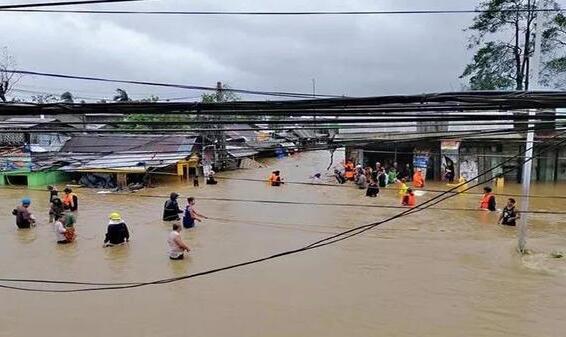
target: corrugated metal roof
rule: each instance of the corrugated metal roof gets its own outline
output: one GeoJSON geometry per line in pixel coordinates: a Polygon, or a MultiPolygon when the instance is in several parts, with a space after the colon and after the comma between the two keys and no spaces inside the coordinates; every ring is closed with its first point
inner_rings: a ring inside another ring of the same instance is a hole
{"type": "Polygon", "coordinates": [[[224,125],[224,129],[229,131],[225,131],[225,134],[229,137],[233,139],[244,139],[247,141],[255,141],[257,136],[256,129],[249,125],[245,124],[227,124],[229,125],[224,125]],[[235,131],[230,129],[243,129],[235,131]]]}
{"type": "Polygon", "coordinates": [[[229,155],[235,158],[240,158],[252,156],[257,155],[259,152],[251,148],[243,146],[238,146],[228,145],[227,144],[226,149],[229,155]]]}
{"type": "Polygon", "coordinates": [[[80,153],[113,153],[125,151],[152,151],[173,152],[178,150],[180,146],[194,143],[194,138],[189,138],[182,136],[128,135],[121,134],[105,135],[100,135],[92,134],[90,135],[82,135],[76,136],[69,140],[61,150],[61,152],[80,153]]]}
{"type": "Polygon", "coordinates": [[[293,131],[299,138],[304,139],[313,139],[317,138],[316,134],[313,130],[295,129],[293,131]]]}
{"type": "Polygon", "coordinates": [[[51,118],[24,117],[19,117],[15,118],[10,118],[4,121],[0,122],[0,128],[7,128],[28,129],[34,127],[40,124],[50,123],[58,121],[58,120],[51,118]]]}
{"type": "Polygon", "coordinates": [[[89,137],[75,140],[73,144],[64,147],[63,151],[73,149],[80,151],[90,150],[90,153],[72,152],[65,154],[71,164],[61,168],[65,171],[89,171],[94,172],[98,170],[109,170],[131,172],[144,172],[149,168],[159,168],[171,165],[190,156],[196,139],[179,136],[149,136],[145,137],[139,136],[119,136],[113,135],[108,137],[89,137]],[[87,144],[87,138],[91,138],[93,144],[87,144]]]}

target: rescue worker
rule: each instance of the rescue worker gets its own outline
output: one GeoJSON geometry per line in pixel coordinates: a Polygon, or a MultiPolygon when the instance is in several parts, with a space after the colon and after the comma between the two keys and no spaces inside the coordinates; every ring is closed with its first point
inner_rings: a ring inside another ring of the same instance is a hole
{"type": "Polygon", "coordinates": [[[355,167],[353,161],[350,159],[349,161],[348,159],[344,165],[345,172],[344,175],[347,180],[352,181],[354,180],[355,171],[354,170],[355,167]]]}
{"type": "Polygon", "coordinates": [[[412,189],[410,188],[408,188],[405,195],[403,196],[402,201],[402,205],[405,206],[414,207],[416,204],[416,197],[414,194],[412,189]]]}
{"type": "Polygon", "coordinates": [[[419,167],[419,169],[416,169],[413,176],[413,187],[418,188],[423,188],[425,185],[425,180],[423,176],[422,175],[422,171],[419,167]]]}
{"type": "Polygon", "coordinates": [[[406,183],[406,179],[404,178],[400,179],[402,180],[398,180],[399,186],[400,184],[399,191],[399,195],[402,197],[407,193],[408,187],[406,183]]]}
{"type": "Polygon", "coordinates": [[[496,201],[495,197],[492,192],[492,188],[488,186],[487,186],[485,187],[484,188],[484,193],[480,202],[480,209],[482,209],[492,211],[496,211],[496,201]]]}
{"type": "Polygon", "coordinates": [[[273,171],[270,177],[269,178],[269,182],[271,186],[281,186],[282,182],[280,174],[280,171],[276,170],[278,171],[273,171]]]}
{"type": "Polygon", "coordinates": [[[29,206],[31,205],[31,201],[29,197],[24,197],[21,201],[21,205],[16,207],[11,213],[16,216],[16,226],[20,229],[28,229],[35,225],[35,218],[31,212],[30,213],[29,206]]]}
{"type": "Polygon", "coordinates": [[[64,195],[62,200],[63,204],[65,210],[67,210],[71,212],[74,212],[78,210],[78,196],[74,193],[73,192],[71,188],[67,187],[64,190],[65,195],[64,195]]]}
{"type": "Polygon", "coordinates": [[[183,242],[182,238],[180,236],[181,226],[175,222],[172,227],[172,230],[169,235],[167,241],[169,248],[169,258],[172,260],[180,260],[184,259],[184,251],[190,252],[190,249],[187,244],[183,242]]]}
{"type": "Polygon", "coordinates": [[[194,197],[190,197],[188,198],[187,199],[187,206],[186,206],[183,218],[183,227],[187,228],[191,228],[195,226],[195,221],[202,222],[202,219],[207,219],[209,218],[197,212],[194,206],[196,204],[195,199],[194,197]]]}
{"type": "Polygon", "coordinates": [[[507,204],[504,208],[499,218],[498,223],[499,224],[510,226],[516,226],[516,220],[520,219],[520,213],[516,210],[515,206],[516,202],[514,198],[509,198],[507,204]]]}
{"type": "Polygon", "coordinates": [[[128,228],[126,224],[122,219],[120,214],[118,212],[114,212],[109,215],[109,221],[106,234],[105,233],[104,247],[119,245],[128,242],[130,237],[128,228]]]}
{"type": "Polygon", "coordinates": [[[163,221],[175,221],[180,220],[179,213],[183,213],[183,212],[179,207],[177,200],[179,194],[175,192],[172,192],[169,199],[165,202],[164,206],[163,217],[163,221]]]}

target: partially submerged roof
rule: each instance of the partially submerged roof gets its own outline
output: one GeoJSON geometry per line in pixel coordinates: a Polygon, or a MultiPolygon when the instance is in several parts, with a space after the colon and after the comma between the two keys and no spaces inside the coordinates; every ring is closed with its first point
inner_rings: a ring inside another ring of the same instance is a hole
{"type": "Polygon", "coordinates": [[[112,153],[126,151],[150,151],[173,152],[177,151],[180,147],[194,144],[195,137],[176,136],[166,135],[136,135],[118,134],[106,135],[88,134],[86,135],[78,135],[69,140],[61,150],[61,152],[84,153],[112,153]]]}
{"type": "Polygon", "coordinates": [[[150,168],[160,168],[172,165],[190,156],[197,137],[171,136],[145,136],[111,135],[107,136],[87,135],[76,137],[69,141],[62,150],[69,159],[70,164],[61,169],[65,171],[84,172],[117,172],[140,173],[146,172],[150,168]]]}
{"type": "Polygon", "coordinates": [[[235,158],[240,158],[253,156],[258,154],[259,152],[253,149],[246,146],[227,145],[226,147],[227,153],[231,156],[235,158]]]}

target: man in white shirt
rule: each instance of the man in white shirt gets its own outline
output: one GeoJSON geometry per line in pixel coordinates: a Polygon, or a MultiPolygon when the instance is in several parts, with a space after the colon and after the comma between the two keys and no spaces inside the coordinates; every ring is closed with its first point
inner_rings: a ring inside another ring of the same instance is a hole
{"type": "Polygon", "coordinates": [[[190,249],[187,244],[184,243],[180,235],[181,227],[179,224],[175,223],[172,228],[172,232],[169,235],[167,241],[169,248],[169,258],[172,260],[183,260],[185,251],[190,252],[190,249]]]}

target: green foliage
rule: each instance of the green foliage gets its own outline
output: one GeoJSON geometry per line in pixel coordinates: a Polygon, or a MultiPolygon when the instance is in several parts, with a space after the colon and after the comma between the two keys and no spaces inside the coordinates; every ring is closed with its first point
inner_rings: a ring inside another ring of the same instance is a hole
{"type": "Polygon", "coordinates": [[[65,103],[72,103],[74,102],[74,98],[72,94],[71,93],[67,91],[62,94],[61,93],[60,100],[61,101],[65,103]]]}
{"type": "Polygon", "coordinates": [[[534,12],[535,8],[551,8],[558,9],[559,5],[553,0],[485,0],[480,3],[478,9],[485,11],[477,15],[468,30],[472,32],[469,48],[476,50],[472,62],[468,64],[460,78],[468,79],[470,88],[474,90],[523,90],[529,88],[530,59],[534,52],[535,30],[535,25],[538,15],[542,15],[543,27],[542,53],[544,66],[542,67],[543,75],[552,70],[556,74],[566,70],[559,67],[559,54],[563,52],[562,35],[566,31],[560,28],[566,26],[566,19],[558,12],[534,12]]]}
{"type": "Polygon", "coordinates": [[[230,86],[226,85],[223,85],[219,82],[217,85],[219,89],[215,93],[207,94],[202,94],[201,99],[202,103],[218,103],[231,102],[240,100],[240,97],[232,91],[230,91],[230,86]]]}
{"type": "Polygon", "coordinates": [[[131,101],[127,93],[124,89],[118,88],[116,90],[116,94],[113,98],[113,101],[118,102],[126,102],[131,101]]]}
{"type": "Polygon", "coordinates": [[[513,80],[513,55],[505,45],[498,44],[494,42],[488,42],[484,47],[480,48],[474,56],[472,63],[467,66],[461,77],[469,77],[470,89],[475,90],[486,90],[513,89],[515,83],[513,80]]]}
{"type": "Polygon", "coordinates": [[[543,36],[543,51],[546,56],[542,76],[542,83],[548,86],[560,88],[566,87],[566,56],[564,49],[566,46],[566,16],[560,12],[559,14],[555,16],[551,24],[548,25],[544,31],[543,36]]]}
{"type": "MultiPolygon", "coordinates": [[[[129,129],[159,129],[176,128],[174,129],[185,128],[190,131],[191,125],[182,125],[175,123],[178,121],[195,121],[207,119],[207,116],[179,114],[173,115],[151,114],[134,114],[126,117],[123,121],[134,122],[139,122],[139,124],[121,126],[124,128],[129,129]],[[148,122],[153,124],[143,124],[148,122]]],[[[230,87],[220,85],[220,90],[211,94],[202,94],[202,102],[207,103],[213,103],[237,101],[239,97],[231,91],[225,91],[230,87]]],[[[135,102],[154,103],[159,101],[159,97],[152,95],[149,97],[135,102]]],[[[194,127],[211,127],[204,123],[203,125],[194,127]]],[[[118,88],[116,92],[121,94],[119,90],[124,91],[118,88]]],[[[128,94],[124,92],[126,98],[128,94]]],[[[228,118],[232,116],[225,116],[228,118]]]]}
{"type": "Polygon", "coordinates": [[[54,103],[59,101],[59,98],[54,95],[50,94],[39,94],[37,95],[31,96],[32,103],[33,102],[39,104],[41,104],[54,103]]]}

